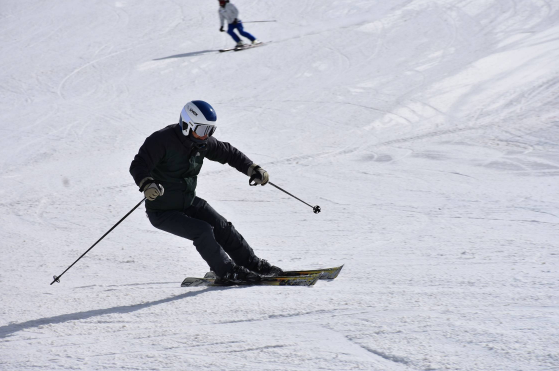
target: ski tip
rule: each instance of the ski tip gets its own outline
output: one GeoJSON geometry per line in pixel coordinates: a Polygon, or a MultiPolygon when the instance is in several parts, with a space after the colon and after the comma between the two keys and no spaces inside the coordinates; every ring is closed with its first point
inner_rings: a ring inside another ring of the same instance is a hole
{"type": "Polygon", "coordinates": [[[334,269],[325,271],[320,274],[320,279],[332,280],[336,278],[338,278],[337,277],[341,271],[344,265],[340,265],[342,266],[337,267],[334,269]]]}

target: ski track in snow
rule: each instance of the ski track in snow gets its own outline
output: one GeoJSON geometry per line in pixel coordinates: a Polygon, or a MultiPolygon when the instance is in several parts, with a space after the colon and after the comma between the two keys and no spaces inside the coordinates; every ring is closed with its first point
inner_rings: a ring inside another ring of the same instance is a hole
{"type": "Polygon", "coordinates": [[[559,369],[559,204],[557,180],[559,167],[559,4],[552,1],[395,0],[390,2],[355,0],[237,1],[246,30],[270,44],[253,50],[220,54],[216,50],[233,45],[229,36],[218,32],[217,3],[191,1],[86,3],[82,1],[6,0],[0,10],[3,49],[0,90],[0,187],[1,243],[0,370],[387,370],[549,371],[559,369]],[[231,143],[269,171],[272,181],[310,204],[322,206],[322,213],[314,215],[309,207],[272,187],[247,187],[248,179],[229,167],[207,161],[198,182],[198,194],[229,219],[261,256],[286,269],[346,265],[336,280],[319,282],[313,287],[180,288],[183,277],[202,275],[209,269],[189,242],[153,229],[140,207],[54,285],[48,284],[142,199],[128,172],[129,163],[148,134],[176,121],[182,105],[193,99],[207,100],[220,116],[216,138],[231,143]],[[269,23],[247,23],[256,20],[277,20],[269,23]]]}

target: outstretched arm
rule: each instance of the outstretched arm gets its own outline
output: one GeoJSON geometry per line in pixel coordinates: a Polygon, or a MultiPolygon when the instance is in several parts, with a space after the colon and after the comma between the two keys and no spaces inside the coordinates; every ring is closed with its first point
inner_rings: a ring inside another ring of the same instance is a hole
{"type": "Polygon", "coordinates": [[[248,170],[253,162],[243,153],[229,143],[220,141],[211,136],[207,143],[208,149],[206,156],[209,160],[219,162],[223,164],[227,164],[245,174],[248,174],[248,170]]]}
{"type": "Polygon", "coordinates": [[[250,177],[249,184],[254,185],[258,184],[265,185],[269,179],[268,173],[258,165],[252,162],[247,156],[230,144],[226,142],[221,142],[212,137],[208,141],[208,150],[206,157],[210,160],[219,162],[223,164],[227,163],[232,167],[236,168],[240,172],[244,173],[250,177]]]}

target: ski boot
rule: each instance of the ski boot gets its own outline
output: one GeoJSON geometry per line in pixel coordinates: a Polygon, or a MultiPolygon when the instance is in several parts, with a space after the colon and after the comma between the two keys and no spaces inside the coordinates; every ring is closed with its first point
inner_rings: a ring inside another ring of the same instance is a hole
{"type": "Polygon", "coordinates": [[[238,265],[234,265],[230,272],[228,272],[222,276],[217,276],[215,280],[215,284],[226,285],[251,284],[255,284],[259,283],[262,279],[262,275],[249,270],[242,266],[238,265]]]}
{"type": "Polygon", "coordinates": [[[256,39],[252,41],[252,45],[257,45],[262,43],[260,40],[256,39]]]}
{"type": "Polygon", "coordinates": [[[283,274],[283,270],[276,266],[272,265],[266,260],[255,257],[250,264],[250,269],[255,272],[263,276],[274,277],[280,276],[283,274]]]}
{"type": "Polygon", "coordinates": [[[237,42],[237,43],[234,49],[236,50],[240,50],[244,48],[245,46],[245,44],[241,41],[237,42]]]}

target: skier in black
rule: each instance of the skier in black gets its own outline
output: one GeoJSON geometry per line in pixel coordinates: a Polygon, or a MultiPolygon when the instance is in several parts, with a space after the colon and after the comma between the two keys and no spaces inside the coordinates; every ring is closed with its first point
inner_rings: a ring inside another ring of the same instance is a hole
{"type": "Polygon", "coordinates": [[[170,125],[154,133],[147,138],[132,162],[130,172],[147,199],[145,203],[148,218],[154,227],[193,241],[194,246],[218,277],[217,283],[259,282],[263,276],[277,276],[283,273],[281,269],[256,256],[253,250],[232,224],[219,214],[204,200],[196,196],[195,192],[197,177],[202,167],[204,158],[224,164],[226,163],[250,177],[249,184],[254,185],[265,185],[269,179],[268,173],[231,144],[217,140],[213,135],[216,128],[216,114],[212,106],[205,102],[197,100],[188,102],[181,112],[179,123],[170,125]]]}

